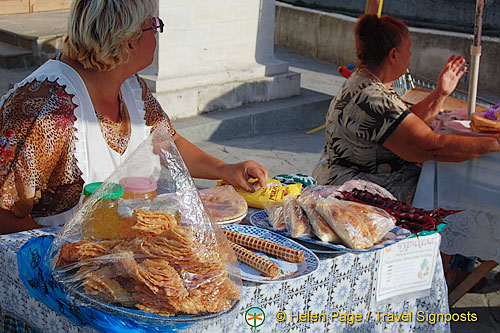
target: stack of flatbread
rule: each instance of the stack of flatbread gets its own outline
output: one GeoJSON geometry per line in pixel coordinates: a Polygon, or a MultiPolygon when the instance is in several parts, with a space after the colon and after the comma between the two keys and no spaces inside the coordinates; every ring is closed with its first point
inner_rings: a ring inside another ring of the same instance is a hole
{"type": "Polygon", "coordinates": [[[213,221],[218,223],[222,223],[244,217],[248,211],[248,206],[246,200],[231,186],[225,185],[223,186],[218,186],[202,190],[199,191],[201,199],[205,207],[208,211],[213,221]]]}
{"type": "Polygon", "coordinates": [[[474,114],[472,114],[470,120],[471,120],[470,124],[472,132],[479,133],[481,133],[500,134],[500,121],[487,119],[478,115],[474,114]]]}

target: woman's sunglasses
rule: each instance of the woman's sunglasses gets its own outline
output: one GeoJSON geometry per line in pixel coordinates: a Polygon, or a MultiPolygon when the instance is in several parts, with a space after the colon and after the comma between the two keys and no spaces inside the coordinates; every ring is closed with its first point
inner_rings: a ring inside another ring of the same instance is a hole
{"type": "Polygon", "coordinates": [[[153,17],[152,20],[152,26],[148,28],[144,29],[142,29],[143,32],[151,30],[154,30],[161,33],[163,32],[164,23],[163,22],[160,18],[156,17],[153,17]]]}

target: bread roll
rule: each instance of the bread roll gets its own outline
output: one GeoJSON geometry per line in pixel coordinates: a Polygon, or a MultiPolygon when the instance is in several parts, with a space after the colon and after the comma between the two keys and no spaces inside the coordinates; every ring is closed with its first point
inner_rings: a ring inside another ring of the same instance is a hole
{"type": "Polygon", "coordinates": [[[343,201],[335,199],[330,199],[319,202],[315,208],[336,233],[343,241],[345,245],[352,249],[363,249],[373,247],[373,241],[371,235],[370,230],[366,224],[363,216],[358,215],[358,213],[350,208],[346,201],[343,201]]]}
{"type": "Polygon", "coordinates": [[[308,219],[305,212],[303,210],[299,205],[297,201],[297,194],[290,194],[285,197],[284,206],[284,214],[288,232],[290,233],[293,238],[304,236],[311,236],[311,227],[308,219]]]}
{"type": "Polygon", "coordinates": [[[395,219],[384,211],[371,206],[349,201],[338,200],[331,198],[321,200],[317,205],[316,209],[348,247],[355,249],[364,249],[369,248],[381,240],[388,231],[395,227],[395,219]]]}
{"type": "Polygon", "coordinates": [[[318,238],[324,242],[331,243],[342,243],[342,240],[340,238],[333,230],[323,217],[317,212],[316,207],[318,200],[320,197],[316,195],[312,194],[302,195],[297,199],[300,206],[305,211],[310,223],[314,233],[318,238]]]}
{"type": "Polygon", "coordinates": [[[500,133],[500,122],[498,121],[491,120],[487,119],[475,114],[472,114],[470,120],[470,124],[472,132],[479,133],[489,133],[496,134],[500,133]]]}

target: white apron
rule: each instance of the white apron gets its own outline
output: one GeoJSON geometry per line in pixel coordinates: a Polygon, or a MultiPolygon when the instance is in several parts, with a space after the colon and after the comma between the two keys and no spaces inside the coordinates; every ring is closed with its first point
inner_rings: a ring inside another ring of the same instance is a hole
{"type": "MultiPolygon", "coordinates": [[[[120,164],[139,145],[147,138],[151,130],[151,126],[146,126],[144,118],[145,113],[142,98],[142,90],[134,74],[121,85],[121,92],[129,114],[131,125],[131,136],[125,153],[121,155],[109,147],[101,131],[94,108],[84,82],[77,72],[70,66],[58,60],[49,60],[19,84],[21,86],[36,79],[40,82],[47,78],[51,81],[57,80],[58,84],[66,87],[66,92],[74,95],[73,103],[77,105],[75,111],[76,121],[74,125],[76,129],[75,154],[77,165],[82,172],[82,178],[86,184],[104,180],[111,175],[120,164]]],[[[37,223],[44,226],[63,225],[81,205],[77,205],[73,209],[54,216],[34,218],[37,223]]]]}

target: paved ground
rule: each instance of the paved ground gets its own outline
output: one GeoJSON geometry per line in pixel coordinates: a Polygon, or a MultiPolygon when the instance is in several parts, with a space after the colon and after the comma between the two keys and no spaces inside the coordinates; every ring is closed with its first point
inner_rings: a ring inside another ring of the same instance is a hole
{"type": "MultiPolygon", "coordinates": [[[[216,142],[207,141],[199,143],[198,146],[213,155],[226,161],[231,162],[253,159],[269,168],[271,176],[281,173],[299,173],[311,174],[314,165],[317,161],[324,144],[323,130],[307,136],[306,131],[312,128],[305,122],[303,130],[245,138],[233,139],[216,142]]],[[[452,325],[452,332],[500,332],[500,275],[495,275],[499,272],[498,268],[487,275],[489,285],[479,293],[468,293],[453,307],[452,312],[474,312],[478,314],[479,321],[475,323],[462,323],[458,325],[452,325]]],[[[288,61],[291,69],[302,74],[302,87],[331,95],[335,95],[344,80],[336,72],[337,66],[321,61],[297,55],[287,50],[277,49],[276,53],[278,58],[288,61]]],[[[21,80],[34,69],[18,70],[10,70],[0,69],[0,95],[4,94],[13,83],[21,80]]],[[[213,185],[214,181],[200,181],[195,182],[201,187],[208,187],[213,185]]]]}

